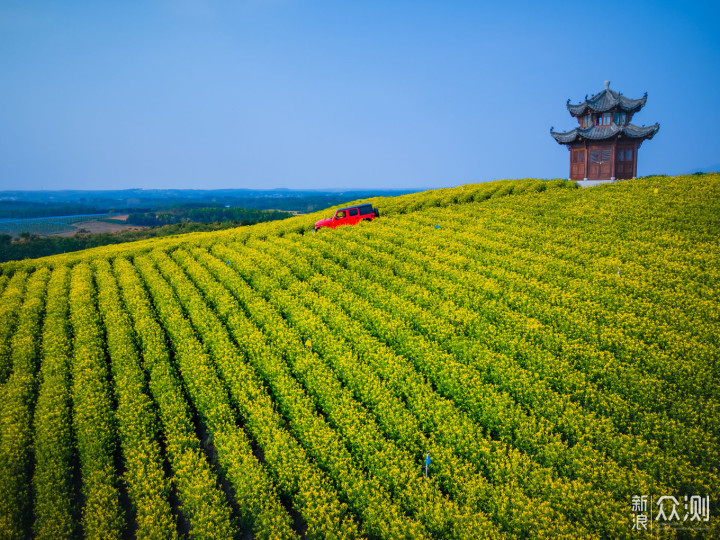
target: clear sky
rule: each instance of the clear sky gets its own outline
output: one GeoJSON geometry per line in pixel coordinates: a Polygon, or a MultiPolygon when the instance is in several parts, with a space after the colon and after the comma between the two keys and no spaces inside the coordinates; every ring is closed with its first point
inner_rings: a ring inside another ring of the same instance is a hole
{"type": "Polygon", "coordinates": [[[0,189],[229,188],[428,188],[504,178],[567,178],[569,153],[549,136],[550,127],[566,132],[578,125],[564,107],[602,90],[606,79],[612,88],[634,99],[648,91],[647,105],[632,121],[638,125],[660,123],[660,132],[639,151],[638,174],[678,174],[720,165],[720,2],[661,2],[629,1],[521,2],[248,0],[244,1],[184,0],[102,2],[1,0],[0,5],[0,189]]]}

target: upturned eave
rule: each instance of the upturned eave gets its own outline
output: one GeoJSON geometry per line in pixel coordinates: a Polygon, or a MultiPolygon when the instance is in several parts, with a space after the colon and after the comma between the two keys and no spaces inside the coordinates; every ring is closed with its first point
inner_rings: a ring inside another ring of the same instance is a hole
{"type": "Polygon", "coordinates": [[[626,137],[630,139],[641,140],[652,139],[658,131],[660,126],[657,123],[651,126],[636,126],[632,124],[621,126],[614,124],[607,126],[592,126],[588,128],[576,128],[568,132],[556,132],[551,128],[550,134],[558,143],[566,145],[581,141],[588,140],[594,141],[603,140],[610,140],[617,137],[626,137]]]}
{"type": "Polygon", "coordinates": [[[575,105],[571,104],[569,99],[566,106],[568,110],[573,117],[577,117],[582,116],[589,112],[602,113],[615,110],[622,111],[628,113],[634,113],[640,110],[646,104],[647,98],[647,92],[640,99],[630,99],[608,88],[604,90],[581,103],[575,105]]]}

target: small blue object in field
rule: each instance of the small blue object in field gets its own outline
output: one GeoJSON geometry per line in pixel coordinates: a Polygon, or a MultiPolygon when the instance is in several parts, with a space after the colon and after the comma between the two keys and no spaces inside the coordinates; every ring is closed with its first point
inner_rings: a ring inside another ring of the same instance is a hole
{"type": "Polygon", "coordinates": [[[439,229],[439,225],[438,223],[435,227],[435,229],[439,229]]]}
{"type": "Polygon", "coordinates": [[[228,260],[226,262],[228,266],[230,263],[230,261],[228,260]]]}

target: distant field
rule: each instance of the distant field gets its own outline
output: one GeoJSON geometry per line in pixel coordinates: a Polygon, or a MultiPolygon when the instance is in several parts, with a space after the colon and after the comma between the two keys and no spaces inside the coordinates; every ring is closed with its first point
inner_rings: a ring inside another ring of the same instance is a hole
{"type": "Polygon", "coordinates": [[[17,237],[24,232],[41,236],[60,235],[73,235],[82,227],[91,232],[114,232],[129,229],[124,225],[99,222],[99,218],[107,219],[117,217],[117,214],[88,214],[80,215],[35,218],[19,219],[0,219],[0,234],[8,234],[13,237],[17,237]]]}
{"type": "Polygon", "coordinates": [[[312,224],[330,210],[224,231],[161,238],[0,265],[0,536],[258,538],[570,538],[720,537],[717,498],[720,493],[720,175],[648,178],[580,190],[569,181],[501,181],[371,200],[383,217],[369,223],[311,233],[312,224]],[[661,509],[679,511],[678,520],[657,519],[661,509]],[[636,531],[644,515],[654,532],[636,531]]]}

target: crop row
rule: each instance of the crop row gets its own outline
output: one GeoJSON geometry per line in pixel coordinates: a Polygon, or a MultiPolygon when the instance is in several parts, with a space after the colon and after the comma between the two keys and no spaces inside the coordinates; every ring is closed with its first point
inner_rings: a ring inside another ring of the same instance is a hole
{"type": "Polygon", "coordinates": [[[11,538],[20,538],[27,535],[31,518],[31,493],[30,489],[32,469],[32,414],[35,395],[39,330],[45,303],[45,293],[50,274],[50,270],[44,269],[32,274],[27,283],[27,290],[18,313],[18,327],[11,339],[11,358],[12,373],[0,390],[0,536],[11,538]]]}
{"type": "MultiPolygon", "coordinates": [[[[376,479],[364,477],[362,469],[353,459],[337,433],[318,417],[310,400],[290,373],[278,351],[266,343],[261,333],[240,315],[241,310],[231,308],[234,302],[218,285],[209,288],[212,278],[187,256],[184,260],[195,277],[198,286],[202,286],[210,301],[215,300],[215,306],[221,316],[227,317],[228,330],[241,345],[240,350],[245,351],[250,362],[270,388],[294,435],[324,470],[330,474],[352,507],[362,519],[362,525],[369,534],[385,537],[412,537],[426,534],[418,523],[403,516],[401,511],[391,503],[388,495],[376,479]]],[[[209,322],[209,328],[217,330],[223,324],[218,320],[213,321],[213,314],[208,308],[200,305],[201,298],[197,290],[193,290],[176,274],[172,283],[183,288],[183,299],[197,298],[198,324],[209,322]]],[[[436,520],[447,520],[447,512],[435,511],[432,517],[436,520]]],[[[228,348],[234,347],[226,333],[213,338],[224,340],[228,348]]],[[[361,441],[362,430],[356,437],[355,441],[370,444],[373,440],[361,441]]],[[[380,454],[373,457],[378,461],[387,460],[386,455],[380,454]]],[[[381,479],[385,482],[389,481],[390,474],[386,470],[381,479]]],[[[409,488],[405,498],[412,499],[413,492],[409,488]]],[[[403,480],[408,474],[402,474],[395,482],[403,480]]],[[[426,501],[431,511],[434,504],[426,501]]],[[[365,428],[364,435],[372,434],[365,428]]],[[[337,419],[339,408],[334,417],[327,417],[337,419]]],[[[429,527],[439,527],[430,522],[429,527]]],[[[382,470],[375,466],[374,471],[382,470]]],[[[308,352],[302,347],[303,354],[308,352]]]]}
{"type": "Polygon", "coordinates": [[[172,350],[186,389],[190,398],[207,430],[217,454],[218,463],[232,487],[240,518],[240,528],[251,527],[258,537],[294,537],[290,517],[282,506],[264,469],[253,454],[250,442],[241,427],[237,425],[237,418],[215,368],[184,316],[169,286],[154,268],[148,257],[136,257],[134,261],[152,298],[160,319],[172,345],[172,350]]]}
{"type": "MultiPolygon", "coordinates": [[[[351,301],[345,300],[344,306],[369,329],[398,352],[408,357],[437,385],[438,390],[466,408],[477,420],[492,424],[491,431],[524,450],[535,454],[552,463],[558,472],[575,475],[592,481],[614,494],[625,494],[627,490],[646,489],[653,483],[647,476],[630,474],[600,454],[585,440],[570,446],[553,433],[553,424],[532,412],[524,413],[508,394],[503,393],[485,381],[481,373],[474,368],[460,363],[437,345],[416,332],[403,320],[402,307],[396,296],[378,288],[374,288],[365,280],[355,280],[351,283],[349,279],[342,283],[348,290],[363,291],[351,301]],[[603,463],[603,468],[592,467],[591,463],[603,463]],[[391,323],[383,311],[394,315],[391,323]],[[373,305],[381,304],[382,308],[373,305]]],[[[317,270],[330,273],[334,266],[325,259],[317,270]]]]}
{"type": "Polygon", "coordinates": [[[88,263],[81,263],[72,268],[69,296],[70,319],[74,336],[72,364],[72,390],[73,429],[75,434],[80,466],[83,498],[81,522],[84,536],[89,538],[116,537],[120,535],[126,523],[120,500],[121,495],[115,463],[117,448],[115,415],[109,384],[109,373],[100,318],[97,311],[92,271],[88,263]]]}
{"type": "Polygon", "coordinates": [[[8,281],[0,300],[0,386],[4,383],[10,375],[12,368],[10,341],[16,323],[17,313],[20,308],[25,291],[27,276],[26,272],[16,272],[8,281]]]}
{"type": "MultiPolygon", "coordinates": [[[[261,283],[264,273],[251,270],[261,264],[253,258],[252,264],[247,257],[251,252],[245,247],[242,257],[217,245],[217,254],[227,257],[233,268],[253,283],[256,293],[236,278],[232,271],[205,255],[200,255],[200,260],[212,268],[224,285],[233,291],[249,313],[263,313],[264,326],[269,333],[281,332],[283,336],[294,336],[296,344],[316,350],[320,356],[314,360],[328,373],[336,372],[343,383],[351,386],[353,391],[373,413],[384,434],[420,458],[428,448],[438,461],[438,466],[433,465],[433,475],[450,495],[466,504],[475,504],[478,508],[493,514],[505,529],[517,532],[562,535],[565,524],[563,516],[553,512],[545,502],[528,499],[523,493],[512,486],[491,486],[476,469],[484,468],[491,456],[500,467],[492,469],[492,477],[509,474],[514,470],[515,454],[508,457],[509,449],[496,448],[488,441],[477,440],[481,435],[476,431],[462,443],[465,452],[479,457],[478,466],[459,456],[451,446],[443,442],[464,421],[448,428],[444,436],[426,438],[421,431],[425,428],[404,406],[401,398],[393,395],[378,376],[364,364],[377,349],[375,345],[363,353],[362,361],[353,354],[350,346],[343,347],[344,337],[325,328],[324,324],[272,280],[261,283]],[[268,306],[256,297],[261,292],[281,313],[269,313],[268,306]]],[[[407,379],[401,387],[426,394],[421,397],[412,395],[413,404],[426,409],[425,416],[440,411],[432,421],[452,423],[452,405],[439,399],[433,392],[392,365],[389,358],[377,359],[387,370],[407,379]],[[437,403],[427,403],[435,398],[437,403]]],[[[353,333],[352,326],[343,326],[343,335],[353,333]]],[[[325,375],[326,384],[338,385],[329,375],[325,375]]],[[[579,534],[576,526],[574,534],[579,534]]]]}
{"type": "Polygon", "coordinates": [[[152,402],[145,392],[145,380],[135,347],[133,330],[119,300],[117,286],[107,261],[99,260],[94,263],[98,292],[97,297],[99,310],[104,324],[110,367],[117,406],[115,412],[119,440],[122,451],[124,467],[124,481],[135,512],[136,536],[144,538],[177,538],[176,528],[169,501],[170,486],[163,469],[163,456],[157,437],[156,419],[152,402]]]}
{"type": "MultiPolygon", "coordinates": [[[[342,437],[353,454],[381,483],[392,491],[394,497],[405,510],[414,514],[436,534],[470,536],[489,533],[489,523],[480,521],[480,515],[474,512],[467,513],[444,499],[431,482],[422,481],[419,474],[420,466],[397,446],[383,437],[375,423],[330,374],[321,359],[311,353],[307,347],[269,306],[259,299],[249,286],[245,285],[242,289],[236,290],[245,310],[252,319],[264,329],[272,346],[256,358],[255,364],[273,389],[294,386],[296,395],[301,396],[303,391],[292,378],[294,376],[305,385],[316,406],[322,410],[331,425],[342,437]],[[268,357],[276,357],[273,372],[259,362],[267,362],[268,357]],[[287,371],[281,382],[273,382],[279,370],[287,371]],[[289,364],[284,369],[278,354],[283,355],[289,364]]],[[[231,297],[216,286],[211,297],[211,289],[204,289],[209,298],[219,295],[225,298],[226,305],[232,305],[231,297]]],[[[233,335],[241,337],[252,331],[248,322],[244,322],[243,327],[233,326],[233,335]]],[[[350,462],[350,456],[338,440],[337,446],[345,462],[350,462]]],[[[366,482],[360,476],[348,485],[366,482]]],[[[280,392],[275,392],[281,408],[283,402],[280,392]]],[[[298,430],[295,435],[302,438],[303,432],[298,430]]],[[[314,407],[305,399],[308,409],[314,407]]],[[[207,278],[197,283],[208,284],[207,278]]],[[[294,413],[289,411],[285,414],[289,417],[294,413]]],[[[326,428],[329,437],[333,432],[326,428]]],[[[386,521],[393,523],[386,514],[386,521]]],[[[382,491],[376,486],[375,491],[382,491]]]]}
{"type": "Polygon", "coordinates": [[[552,204],[539,198],[525,198],[521,212],[516,200],[499,201],[493,210],[511,210],[513,223],[517,217],[529,223],[535,222],[535,231],[540,237],[550,233],[560,243],[569,246],[595,244],[595,255],[602,257],[621,254],[642,262],[644,268],[650,271],[665,270],[669,282],[674,281],[683,288],[689,287],[702,294],[712,292],[712,284],[717,282],[716,250],[696,249],[704,244],[711,248],[715,238],[709,227],[698,226],[698,222],[711,223],[717,211],[707,201],[716,196],[717,182],[696,182],[686,178],[681,181],[667,180],[655,193],[650,180],[587,193],[583,189],[574,197],[553,197],[552,204]],[[659,249],[662,256],[656,257],[659,249]]]}
{"type": "MultiPolygon", "coordinates": [[[[406,252],[407,263],[418,257],[432,260],[433,269],[441,268],[445,274],[463,275],[468,271],[472,271],[477,280],[467,284],[478,298],[478,302],[491,301],[515,301],[523,309],[531,316],[547,318],[547,312],[553,313],[553,317],[547,321],[549,326],[557,325],[565,331],[569,331],[580,337],[595,326],[591,325],[582,326],[570,324],[575,315],[582,317],[583,313],[593,309],[592,302],[587,307],[583,305],[569,314],[556,305],[560,303],[567,305],[571,300],[577,298],[577,291],[588,288],[587,283],[580,283],[575,287],[561,289],[551,283],[538,281],[529,274],[544,275],[543,268],[550,265],[552,261],[545,261],[541,264],[525,265],[516,257],[498,256],[484,246],[478,246],[478,242],[487,243],[487,240],[480,240],[479,235],[471,236],[466,233],[457,233],[459,243],[446,242],[443,252],[434,249],[430,253],[427,247],[422,247],[418,238],[414,237],[410,243],[414,248],[411,253],[407,250],[408,238],[402,244],[393,239],[387,243],[371,239],[367,242],[387,252],[390,245],[393,257],[399,246],[401,252],[406,252]],[[523,297],[530,294],[534,297],[531,303],[523,297]]],[[[608,347],[599,342],[595,345],[608,349],[609,353],[616,354],[623,339],[619,338],[617,330],[602,325],[600,334],[591,336],[595,342],[599,336],[614,336],[608,347]]],[[[445,242],[450,237],[444,236],[441,241],[445,242]]],[[[584,301],[580,299],[576,300],[582,305],[584,301]]],[[[380,231],[381,238],[387,236],[380,231]]],[[[539,333],[546,339],[544,331],[539,333]]]]}
{"type": "MultiPolygon", "coordinates": [[[[541,259],[552,266],[554,276],[543,276],[562,280],[566,274],[572,273],[596,285],[589,292],[600,292],[607,287],[617,291],[621,296],[601,296],[605,303],[611,302],[624,310],[640,308],[638,315],[642,317],[647,309],[656,311],[662,322],[659,331],[667,326],[705,337],[704,330],[712,320],[717,324],[720,316],[714,303],[715,299],[708,286],[681,280],[677,275],[679,271],[676,264],[669,268],[653,268],[640,254],[626,255],[602,252],[607,249],[594,235],[578,233],[579,238],[571,242],[556,241],[549,232],[540,230],[530,222],[519,220],[511,226],[501,229],[490,223],[483,227],[482,235],[477,235],[470,241],[474,244],[485,243],[493,245],[493,249],[507,252],[512,248],[512,255],[521,260],[528,258],[541,259]],[[616,280],[618,269],[622,278],[616,280]],[[689,327],[687,323],[699,323],[689,327]]],[[[451,223],[449,228],[461,234],[473,234],[471,216],[458,216],[457,222],[451,223]]],[[[659,256],[656,245],[649,243],[643,250],[652,253],[654,262],[665,258],[666,250],[659,256]]],[[[697,271],[691,261],[684,261],[683,270],[697,271]]],[[[694,246],[693,250],[687,249],[684,253],[696,251],[701,246],[694,246]]],[[[428,215],[421,219],[433,220],[433,216],[428,215]]]]}
{"type": "Polygon", "coordinates": [[[35,521],[33,531],[38,538],[51,539],[74,537],[78,534],[79,518],[76,503],[77,495],[73,486],[75,453],[74,440],[72,429],[70,365],[72,352],[71,331],[69,327],[69,301],[68,297],[70,272],[67,266],[59,266],[51,275],[47,290],[47,303],[43,324],[42,351],[38,381],[39,385],[37,401],[34,413],[34,439],[35,468],[33,478],[35,521]]]}
{"type": "MultiPolygon", "coordinates": [[[[630,200],[606,197],[599,212],[587,204],[593,197],[581,191],[585,197],[566,194],[564,198],[555,193],[552,202],[539,197],[507,198],[491,206],[465,205],[454,210],[451,216],[445,211],[430,209],[416,215],[442,224],[444,228],[511,234],[520,225],[527,233],[514,247],[541,247],[551,251],[558,248],[571,253],[591,266],[604,263],[620,262],[641,263],[646,273],[662,275],[665,279],[654,284],[661,289],[667,288],[670,293],[677,286],[688,288],[687,292],[708,293],[712,291],[706,284],[715,281],[717,256],[713,250],[697,250],[695,244],[704,240],[689,238],[690,231],[682,230],[682,237],[667,230],[643,230],[643,220],[629,214],[630,200]],[[657,257],[658,244],[663,243],[665,235],[678,245],[663,246],[662,257],[657,257]],[[569,206],[568,210],[561,212],[556,210],[558,204],[569,206]],[[625,228],[632,230],[632,236],[617,233],[625,228]],[[577,218],[568,223],[568,218],[578,213],[577,218]],[[698,272],[697,264],[702,266],[702,272],[698,272]]],[[[659,222],[658,228],[672,227],[673,222],[672,218],[659,222]]],[[[639,212],[635,207],[630,212],[639,212]]],[[[704,242],[712,241],[707,237],[704,242]]]]}
{"type": "MultiPolygon", "coordinates": [[[[624,335],[618,330],[597,320],[582,324],[585,313],[593,309],[591,305],[584,309],[583,302],[578,300],[579,307],[566,308],[556,305],[559,301],[567,305],[568,292],[536,281],[530,274],[543,275],[541,265],[536,264],[520,273],[517,257],[497,257],[485,250],[476,251],[472,248],[478,240],[467,235],[459,234],[463,247],[447,242],[448,255],[423,248],[420,239],[408,242],[408,238],[400,246],[395,239],[383,245],[386,252],[389,244],[392,257],[403,254],[408,265],[419,259],[441,274],[451,274],[460,279],[471,292],[468,299],[473,309],[482,309],[487,302],[503,302],[511,312],[520,310],[543,324],[542,328],[520,328],[537,344],[549,349],[555,355],[578,355],[572,349],[564,350],[562,337],[555,339],[557,328],[570,334],[569,339],[583,344],[584,354],[589,352],[598,358],[595,364],[604,367],[601,373],[590,372],[599,384],[611,383],[612,389],[635,402],[659,412],[666,412],[691,425],[697,420],[698,410],[710,413],[718,407],[712,401],[687,398],[685,388],[697,388],[685,381],[690,377],[674,376],[672,382],[650,377],[645,369],[641,370],[631,360],[644,364],[654,357],[653,350],[624,335]],[[619,355],[624,361],[613,366],[619,373],[611,378],[608,370],[608,358],[617,359],[619,355]],[[469,283],[462,277],[471,270],[476,279],[469,283]],[[656,400],[648,403],[648,396],[653,396],[656,400]],[[597,352],[591,353],[594,347],[600,348],[597,352]],[[672,390],[678,385],[684,389],[672,390]],[[407,250],[409,244],[415,250],[407,250]],[[627,358],[633,350],[637,352],[627,358]]],[[[668,361],[668,353],[662,353],[654,363],[665,366],[679,363],[668,361]]],[[[701,414],[703,420],[713,426],[718,421],[714,414],[701,414]]],[[[593,359],[576,361],[583,370],[592,369],[593,359]]],[[[697,362],[693,362],[693,381],[699,378],[697,371],[707,371],[697,362]]],[[[582,284],[572,290],[588,289],[582,284]]]]}
{"type": "Polygon", "coordinates": [[[173,483],[176,489],[181,512],[189,526],[190,536],[194,538],[226,538],[232,535],[231,510],[218,486],[219,482],[217,476],[207,462],[193,424],[191,408],[184,398],[182,386],[171,360],[165,341],[165,334],[155,318],[155,313],[139,276],[131,264],[121,257],[114,261],[113,268],[127,312],[132,322],[142,356],[142,365],[147,374],[148,389],[156,405],[167,456],[173,475],[173,483]]]}
{"type": "MultiPolygon", "coordinates": [[[[665,450],[653,450],[650,444],[650,454],[643,467],[654,476],[666,478],[667,482],[677,488],[694,489],[707,493],[715,491],[717,484],[717,476],[712,459],[704,461],[710,475],[683,465],[683,458],[678,451],[675,459],[669,458],[665,450]]],[[[357,309],[358,318],[366,316],[369,323],[383,319],[382,313],[370,314],[365,306],[359,306],[357,300],[347,295],[344,299],[337,298],[338,305],[342,305],[348,312],[357,309]]],[[[329,251],[324,252],[315,243],[313,251],[307,250],[304,256],[311,261],[317,261],[314,270],[318,272],[332,272],[335,266],[328,263],[329,251]]],[[[261,266],[258,271],[282,273],[278,268],[278,261],[294,266],[302,254],[296,251],[286,258],[281,251],[272,251],[268,259],[274,261],[273,265],[261,266]]],[[[356,246],[351,246],[344,242],[338,242],[331,246],[336,256],[352,262],[363,261],[363,252],[356,246]]],[[[396,298],[389,298],[387,281],[381,279],[383,288],[367,289],[363,296],[379,304],[395,306],[396,298]]],[[[615,434],[616,440],[628,439],[621,450],[628,456],[623,460],[645,460],[645,456],[639,453],[632,457],[635,451],[631,439],[615,434]]],[[[399,307],[396,311],[387,306],[387,311],[397,318],[417,317],[417,312],[413,312],[400,302],[396,302],[399,307]]],[[[361,280],[354,274],[342,282],[342,287],[349,289],[360,287],[361,280]]],[[[543,403],[538,402],[528,404],[529,408],[536,410],[540,413],[543,409],[543,403]]],[[[372,273],[376,276],[382,275],[383,264],[377,264],[372,273]]],[[[314,284],[312,272],[298,276],[314,284]]],[[[703,452],[691,444],[685,444],[691,452],[703,452]]],[[[600,432],[603,444],[612,444],[612,440],[604,441],[604,434],[600,432]]],[[[629,471],[621,475],[626,478],[635,469],[633,465],[629,471]]],[[[604,463],[598,467],[599,471],[607,468],[604,463]]],[[[510,379],[513,374],[509,370],[505,375],[510,379]]],[[[689,459],[693,460],[701,456],[694,455],[689,459]]],[[[415,265],[424,263],[415,259],[415,265]]],[[[258,265],[257,260],[247,263],[258,265]]],[[[499,378],[496,383],[502,386],[502,382],[499,378]]],[[[273,241],[269,243],[282,243],[282,241],[273,241]]],[[[297,242],[299,246],[307,243],[297,242]]],[[[661,485],[655,488],[663,490],[661,485]]],[[[710,454],[714,450],[710,447],[710,454]]],[[[440,316],[433,320],[439,320],[440,316]]],[[[625,493],[629,497],[629,491],[625,493]]],[[[395,337],[391,335],[391,340],[395,337]]],[[[415,348],[420,349],[419,345],[415,348]]]]}
{"type": "MultiPolygon", "coordinates": [[[[491,477],[496,476],[495,468],[486,469],[488,459],[494,460],[505,458],[511,460],[498,467],[506,475],[506,468],[516,468],[524,472],[528,470],[528,463],[522,455],[506,444],[491,443],[487,446],[481,445],[481,441],[493,433],[487,429],[488,420],[503,414],[498,402],[492,398],[484,401],[486,418],[474,418],[482,427],[478,430],[474,422],[469,422],[464,413],[459,412],[455,403],[438,395],[434,388],[430,387],[418,373],[428,370],[427,365],[419,365],[408,355],[391,349],[393,355],[382,357],[386,367],[382,376],[388,378],[392,372],[399,374],[399,380],[392,381],[396,385],[393,391],[406,394],[402,396],[409,404],[415,399],[422,400],[414,412],[421,421],[443,425],[438,419],[447,418],[447,425],[438,430],[444,436],[457,443],[455,447],[467,459],[474,459],[477,467],[491,477]],[[457,441],[451,437],[459,433],[463,433],[457,441]],[[388,362],[394,356],[394,364],[388,362]]],[[[306,274],[299,274],[299,278],[316,287],[320,281],[327,286],[318,291],[349,312],[354,308],[360,310],[367,309],[358,298],[341,286],[333,288],[331,283],[310,272],[306,274]]],[[[573,501],[588,497],[587,488],[570,481],[558,487],[554,503],[558,509],[564,505],[573,514],[573,501]]],[[[289,261],[280,252],[269,257],[253,258],[253,264],[245,263],[246,272],[267,273],[271,267],[273,275],[278,276],[286,272],[279,263],[289,261]],[[265,270],[259,269],[267,266],[265,270]]],[[[599,511],[611,515],[615,512],[607,492],[593,497],[599,511]]],[[[358,324],[358,315],[356,311],[351,322],[340,328],[339,335],[352,336],[363,332],[362,325],[358,324]]],[[[533,472],[534,482],[540,478],[550,479],[542,489],[553,491],[555,487],[552,478],[558,473],[543,471],[539,468],[533,472]]],[[[367,361],[366,356],[374,350],[382,350],[387,344],[381,339],[371,346],[370,351],[361,351],[363,362],[367,361]]],[[[370,309],[369,318],[388,320],[385,316],[370,309]]],[[[295,268],[301,257],[288,257],[295,268]]],[[[245,258],[253,252],[246,247],[242,250],[245,258]]],[[[218,245],[218,252],[224,256],[230,255],[218,245]]],[[[415,351],[419,354],[426,350],[422,346],[415,351]]],[[[433,362],[430,355],[424,362],[433,362]]],[[[530,463],[529,470],[535,466],[530,463]]]]}
{"type": "MultiPolygon", "coordinates": [[[[218,332],[215,326],[198,326],[199,337],[195,332],[193,325],[185,316],[180,301],[149,258],[136,258],[136,262],[148,285],[161,319],[171,339],[184,380],[194,402],[200,407],[194,392],[206,392],[208,405],[228,415],[236,416],[230,402],[238,409],[244,426],[252,436],[262,453],[265,465],[282,494],[290,500],[302,519],[310,537],[318,537],[334,529],[344,536],[356,536],[356,526],[345,505],[340,501],[327,476],[318,469],[284,427],[284,420],[277,413],[263,386],[257,382],[252,370],[244,363],[237,360],[243,357],[228,343],[224,332],[218,332]]],[[[204,321],[197,316],[197,297],[192,306],[184,305],[195,326],[204,321]]]]}
{"type": "MultiPolygon", "coordinates": [[[[473,236],[472,244],[494,244],[493,249],[503,251],[518,259],[540,258],[549,264],[553,271],[551,278],[562,280],[569,271],[595,285],[589,292],[598,292],[595,287],[616,289],[622,296],[602,296],[604,302],[612,302],[626,310],[639,302],[642,307],[637,315],[643,315],[648,307],[656,312],[662,322],[676,328],[681,323],[688,331],[702,334],[709,321],[720,321],[713,295],[707,285],[694,283],[690,278],[680,279],[678,272],[698,272],[688,261],[657,267],[668,255],[665,249],[659,257],[656,244],[650,238],[645,246],[637,246],[628,253],[616,253],[623,243],[599,238],[596,232],[577,230],[571,236],[566,233],[558,233],[558,227],[537,228],[536,223],[519,218],[501,228],[494,223],[490,214],[480,228],[471,213],[466,211],[458,213],[446,226],[450,232],[473,236]],[[615,279],[619,267],[623,280],[615,279]],[[687,326],[688,322],[700,324],[687,326]]],[[[430,224],[440,217],[436,212],[426,212],[414,222],[415,227],[430,224]]],[[[682,250],[682,254],[698,251],[698,245],[682,250]]]]}
{"type": "MultiPolygon", "coordinates": [[[[464,274],[450,270],[451,265],[445,265],[444,275],[435,261],[407,248],[412,242],[392,247],[390,255],[374,252],[365,245],[348,240],[340,252],[331,245],[318,245],[328,258],[332,258],[365,277],[375,279],[407,301],[417,304],[402,310],[407,320],[417,329],[439,342],[450,352],[470,363],[477,362],[490,354],[493,358],[491,364],[483,368],[494,383],[503,388],[523,374],[526,366],[536,374],[538,366],[547,370],[548,365],[559,365],[560,355],[541,354],[537,346],[543,347],[543,341],[525,342],[520,339],[525,332],[523,328],[532,326],[533,320],[518,316],[512,308],[498,309],[490,302],[479,302],[480,295],[465,285],[464,274]],[[431,274],[416,271],[418,261],[426,268],[437,270],[431,274]],[[452,323],[443,321],[443,317],[452,317],[452,323]],[[483,314],[486,318],[478,320],[477,313],[483,314]],[[362,257],[349,257],[350,251],[362,257]],[[452,275],[452,280],[444,279],[448,274],[452,275]]],[[[718,463],[717,447],[713,442],[714,437],[692,425],[685,426],[634,406],[631,420],[627,404],[621,400],[612,402],[613,409],[624,413],[611,415],[616,427],[597,425],[602,419],[583,418],[587,413],[555,399],[547,401],[549,388],[542,388],[546,383],[531,380],[537,375],[527,374],[530,386],[534,386],[538,393],[527,407],[548,413],[561,425],[571,425],[559,418],[569,415],[578,416],[576,426],[582,429],[582,433],[564,432],[572,441],[584,437],[617,447],[625,447],[623,453],[639,465],[645,460],[649,463],[658,458],[659,449],[653,447],[659,439],[664,442],[664,449],[683,461],[689,457],[711,470],[718,463]],[[627,428],[628,424],[647,439],[643,443],[626,433],[616,433],[619,427],[627,428]]],[[[607,410],[607,397],[587,379],[577,379],[578,372],[565,365],[564,373],[554,375],[566,389],[574,381],[578,381],[572,390],[583,395],[582,404],[600,413],[607,410]]],[[[555,337],[552,328],[546,328],[542,337],[562,343],[563,336],[555,337]]],[[[685,476],[698,477],[695,471],[689,471],[685,476]]],[[[580,353],[588,356],[587,345],[580,353]]],[[[612,454],[612,448],[603,448],[612,454]]]]}
{"type": "MultiPolygon", "coordinates": [[[[206,295],[207,302],[214,307],[215,314],[208,305],[204,305],[200,291],[178,276],[179,268],[168,260],[161,261],[167,276],[173,275],[173,283],[182,293],[183,298],[194,301],[195,325],[207,325],[207,332],[217,331],[225,325],[226,330],[212,337],[216,344],[210,345],[217,359],[228,349],[235,356],[243,357],[249,364],[246,369],[258,373],[251,379],[252,385],[260,389],[263,385],[258,376],[264,379],[286,419],[295,438],[306,448],[309,455],[334,478],[339,492],[345,496],[356,513],[364,518],[363,526],[376,534],[400,536],[422,535],[422,527],[412,522],[398,529],[396,522],[402,521],[399,509],[390,503],[389,498],[375,483],[365,478],[353,464],[350,456],[334,434],[326,427],[294,380],[288,374],[278,353],[270,349],[261,334],[249,324],[236,304],[213,282],[213,278],[184,253],[176,252],[176,256],[192,280],[206,295]],[[383,531],[379,528],[383,519],[388,520],[387,530],[383,531]]],[[[270,395],[262,399],[269,405],[270,395]]],[[[200,330],[206,340],[211,337],[200,330]]]]}
{"type": "MultiPolygon", "coordinates": [[[[513,288],[521,300],[532,303],[533,297],[544,296],[548,303],[539,315],[551,321],[564,331],[611,353],[625,362],[678,388],[681,393],[704,398],[713,396],[718,380],[718,369],[714,359],[719,354],[712,327],[708,321],[702,324],[703,331],[694,323],[675,316],[674,327],[661,321],[660,311],[670,311],[665,307],[660,308],[646,300],[638,299],[633,290],[627,290],[627,276],[621,277],[587,273],[579,268],[560,283],[557,273],[567,271],[567,266],[561,268],[545,255],[540,255],[530,264],[520,262],[520,254],[516,254],[514,267],[506,269],[516,280],[513,288]],[[595,279],[615,282],[605,287],[591,283],[595,279]],[[547,264],[555,264],[552,273],[547,269],[547,264]],[[673,358],[682,358],[683,362],[669,361],[673,358]],[[687,330],[691,327],[695,328],[694,334],[687,330]]],[[[673,313],[668,313],[666,319],[672,318],[679,310],[673,306],[673,313]]]]}
{"type": "MultiPolygon", "coordinates": [[[[526,219],[516,218],[500,229],[491,218],[498,217],[491,213],[479,225],[476,218],[469,211],[461,211],[449,222],[444,222],[443,227],[435,236],[469,237],[470,245],[510,256],[516,261],[537,262],[543,278],[566,285],[568,274],[585,280],[592,288],[588,292],[600,293],[609,288],[622,296],[602,295],[599,300],[610,302],[626,311],[640,301],[638,316],[644,315],[648,308],[658,311],[663,323],[676,328],[679,321],[703,323],[696,327],[688,327],[688,331],[698,331],[706,326],[716,308],[713,304],[691,292],[678,290],[677,279],[669,269],[651,274],[640,266],[636,256],[623,259],[613,253],[603,255],[607,247],[597,242],[592,234],[575,233],[576,238],[560,241],[556,237],[565,235],[554,227],[544,230],[526,219]],[[616,279],[619,265],[623,279],[616,279]]],[[[438,212],[429,211],[416,216],[411,225],[418,231],[436,222],[440,217],[438,212]]],[[[404,218],[403,226],[409,222],[404,218]]],[[[438,240],[430,240],[430,245],[438,240]]]]}

